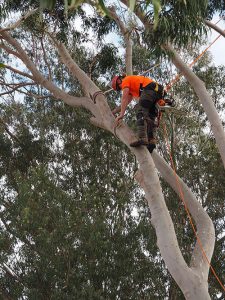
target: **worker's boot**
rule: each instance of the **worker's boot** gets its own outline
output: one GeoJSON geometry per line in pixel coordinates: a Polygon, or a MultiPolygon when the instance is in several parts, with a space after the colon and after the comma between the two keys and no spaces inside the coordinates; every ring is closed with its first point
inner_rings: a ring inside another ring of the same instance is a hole
{"type": "Polygon", "coordinates": [[[156,147],[156,139],[155,138],[151,138],[150,140],[149,138],[149,145],[148,143],[147,148],[151,154],[156,147]]]}
{"type": "Polygon", "coordinates": [[[135,141],[130,144],[131,147],[138,147],[142,145],[148,145],[148,140],[144,138],[139,138],[139,139],[135,141]]]}

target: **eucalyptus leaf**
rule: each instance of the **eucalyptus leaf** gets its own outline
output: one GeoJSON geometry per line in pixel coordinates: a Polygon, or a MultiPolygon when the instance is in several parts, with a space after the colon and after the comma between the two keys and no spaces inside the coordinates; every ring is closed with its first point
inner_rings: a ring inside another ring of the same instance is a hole
{"type": "Polygon", "coordinates": [[[57,0],[46,0],[48,1],[44,0],[40,0],[40,7],[43,11],[43,9],[47,9],[51,10],[55,7],[56,1],[57,0]]]}
{"type": "Polygon", "coordinates": [[[103,13],[103,14],[108,15],[109,15],[109,13],[105,5],[103,0],[99,0],[98,3],[99,1],[99,6],[101,10],[103,13]]]}
{"type": "Polygon", "coordinates": [[[68,16],[68,0],[64,0],[64,12],[67,19],[68,16]]]}
{"type": "Polygon", "coordinates": [[[82,0],[72,0],[68,8],[71,9],[75,9],[81,5],[84,1],[82,0]]]}
{"type": "Polygon", "coordinates": [[[129,7],[131,11],[134,11],[135,6],[136,2],[136,0],[129,0],[129,7]]]}
{"type": "Polygon", "coordinates": [[[154,7],[154,31],[157,28],[159,19],[159,14],[161,10],[161,4],[160,0],[152,0],[152,3],[154,7]]]}

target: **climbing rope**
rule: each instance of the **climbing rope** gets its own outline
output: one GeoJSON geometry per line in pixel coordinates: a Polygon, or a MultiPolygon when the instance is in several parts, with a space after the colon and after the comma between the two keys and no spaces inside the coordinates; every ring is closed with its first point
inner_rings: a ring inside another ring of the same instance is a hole
{"type": "MultiPolygon", "coordinates": [[[[198,61],[211,46],[223,35],[219,34],[208,47],[205,48],[197,57],[197,58],[192,61],[188,66],[191,67],[197,62],[195,61],[198,61]]],[[[177,74],[175,78],[166,86],[166,90],[169,91],[174,84],[179,81],[181,77],[184,74],[180,73],[178,74],[177,74]]]]}
{"type": "Polygon", "coordinates": [[[201,241],[198,235],[196,230],[190,213],[186,203],[184,195],[182,189],[180,181],[179,181],[175,166],[171,151],[170,150],[169,142],[168,139],[168,135],[166,126],[165,122],[161,122],[163,123],[164,135],[168,152],[170,159],[171,164],[174,174],[176,180],[176,184],[179,192],[180,197],[184,205],[185,211],[186,209],[187,215],[189,220],[195,236],[198,244],[204,257],[208,264],[213,274],[220,285],[222,287],[223,291],[225,291],[225,287],[222,283],[215,271],[215,270],[211,264],[206,254],[201,241]]]}

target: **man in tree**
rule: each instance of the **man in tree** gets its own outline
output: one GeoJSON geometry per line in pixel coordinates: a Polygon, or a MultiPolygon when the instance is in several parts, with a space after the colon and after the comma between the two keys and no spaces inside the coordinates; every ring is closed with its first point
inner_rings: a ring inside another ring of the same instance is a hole
{"type": "Polygon", "coordinates": [[[129,104],[133,98],[138,102],[135,107],[136,111],[137,125],[137,129],[138,139],[129,145],[133,147],[138,147],[142,145],[146,145],[151,154],[156,146],[156,129],[158,125],[157,118],[159,111],[156,105],[157,101],[163,98],[165,92],[162,85],[159,84],[150,78],[142,76],[134,75],[129,76],[114,76],[112,80],[111,85],[114,90],[118,91],[122,90],[121,106],[113,110],[113,114],[120,112],[119,116],[116,117],[116,126],[119,121],[123,119],[126,109],[129,104]]]}

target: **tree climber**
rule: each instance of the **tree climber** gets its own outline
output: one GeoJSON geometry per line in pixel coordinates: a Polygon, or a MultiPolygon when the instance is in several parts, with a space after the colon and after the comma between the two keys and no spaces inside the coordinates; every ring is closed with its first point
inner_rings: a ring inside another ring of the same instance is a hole
{"type": "Polygon", "coordinates": [[[157,118],[159,113],[159,110],[156,105],[158,101],[164,97],[165,93],[163,86],[159,84],[150,78],[142,76],[133,75],[129,76],[114,76],[111,83],[112,88],[117,91],[122,91],[121,106],[115,108],[112,112],[114,115],[119,112],[121,113],[116,118],[116,126],[118,125],[119,121],[123,119],[126,109],[133,97],[138,102],[135,107],[136,111],[137,125],[137,129],[138,139],[134,142],[129,145],[132,147],[138,147],[142,145],[146,145],[151,154],[156,146],[156,130],[158,126],[157,118]]]}

